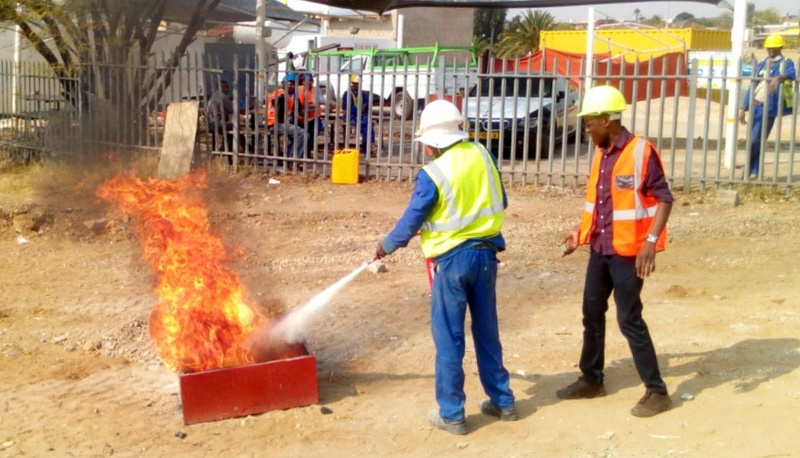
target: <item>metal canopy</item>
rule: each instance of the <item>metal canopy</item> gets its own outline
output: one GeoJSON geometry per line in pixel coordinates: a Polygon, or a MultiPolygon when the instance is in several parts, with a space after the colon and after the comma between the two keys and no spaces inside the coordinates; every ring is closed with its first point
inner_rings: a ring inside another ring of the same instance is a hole
{"type": "MultiPolygon", "coordinates": [[[[256,20],[256,0],[221,0],[217,7],[207,16],[207,21],[219,23],[229,23],[248,22],[256,20]]],[[[184,23],[189,20],[192,12],[197,4],[197,0],[170,0],[165,11],[164,19],[173,22],[184,23]]],[[[307,16],[297,12],[275,0],[266,0],[266,19],[298,22],[304,20],[307,16]]]]}
{"type": "MultiPolygon", "coordinates": [[[[310,0],[316,3],[356,10],[369,10],[381,14],[388,10],[411,7],[488,7],[511,8],[538,8],[551,7],[593,5],[615,3],[634,3],[634,1],[616,0],[310,0]]],[[[696,2],[716,5],[724,0],[689,0],[696,2]]],[[[658,0],[638,0],[636,3],[658,0]]]]}

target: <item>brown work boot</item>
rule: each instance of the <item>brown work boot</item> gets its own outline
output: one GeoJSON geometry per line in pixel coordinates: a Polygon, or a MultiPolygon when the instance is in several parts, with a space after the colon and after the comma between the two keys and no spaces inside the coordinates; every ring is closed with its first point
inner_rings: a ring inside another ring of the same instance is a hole
{"type": "Polygon", "coordinates": [[[606,392],[602,383],[598,384],[592,383],[581,376],[577,381],[563,388],[559,389],[556,393],[559,398],[564,399],[573,399],[592,398],[605,396],[606,392]]]}
{"type": "Polygon", "coordinates": [[[640,399],[635,407],[631,409],[631,415],[638,417],[651,417],[663,412],[671,409],[672,403],[670,396],[667,394],[659,394],[647,390],[644,396],[640,399]]]}

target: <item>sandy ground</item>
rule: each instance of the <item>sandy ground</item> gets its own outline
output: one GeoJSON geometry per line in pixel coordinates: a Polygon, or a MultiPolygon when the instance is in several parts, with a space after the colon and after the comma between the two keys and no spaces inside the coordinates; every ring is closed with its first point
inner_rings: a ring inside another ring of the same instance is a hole
{"type": "MultiPolygon", "coordinates": [[[[663,374],[675,400],[674,410],[650,419],[633,418],[628,411],[644,392],[611,311],[607,350],[607,397],[582,401],[559,401],[554,391],[576,379],[581,339],[580,304],[587,250],[560,259],[556,239],[579,218],[581,192],[512,188],[505,229],[509,250],[503,254],[498,289],[501,336],[521,419],[514,424],[483,417],[476,406],[483,398],[471,343],[465,359],[469,435],[457,437],[428,427],[424,416],[433,405],[433,347],[430,336],[427,284],[418,241],[387,260],[388,273],[363,273],[322,312],[306,337],[318,360],[319,405],[189,426],[183,424],[177,375],[170,373],[156,356],[147,333],[148,314],[155,302],[153,275],[141,259],[141,247],[125,221],[117,219],[91,196],[99,180],[87,178],[79,188],[63,169],[3,169],[0,184],[0,457],[327,456],[712,457],[800,457],[797,421],[800,402],[800,294],[796,232],[800,219],[798,200],[744,190],[743,205],[733,208],[716,204],[712,195],[679,195],[670,224],[670,244],[644,288],[645,316],[655,341],[663,374]],[[91,230],[86,221],[114,219],[114,230],[91,230]]],[[[373,183],[339,186],[303,177],[280,176],[280,184],[268,184],[268,176],[212,174],[207,198],[212,227],[233,254],[231,267],[243,278],[253,304],[267,311],[295,308],[370,257],[377,239],[390,229],[403,210],[411,189],[408,183],[373,183]]]]}

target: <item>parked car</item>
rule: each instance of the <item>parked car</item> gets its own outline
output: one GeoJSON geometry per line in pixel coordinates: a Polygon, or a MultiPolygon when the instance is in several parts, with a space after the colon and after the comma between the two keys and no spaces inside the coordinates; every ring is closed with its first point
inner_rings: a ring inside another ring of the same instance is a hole
{"type": "Polygon", "coordinates": [[[471,136],[487,146],[491,151],[497,154],[502,150],[504,159],[510,157],[510,151],[514,151],[518,157],[528,153],[528,158],[535,158],[537,144],[541,144],[541,157],[546,157],[549,153],[551,135],[558,142],[577,135],[578,91],[568,78],[551,75],[499,75],[485,77],[472,89],[464,102],[464,110],[471,136]]]}

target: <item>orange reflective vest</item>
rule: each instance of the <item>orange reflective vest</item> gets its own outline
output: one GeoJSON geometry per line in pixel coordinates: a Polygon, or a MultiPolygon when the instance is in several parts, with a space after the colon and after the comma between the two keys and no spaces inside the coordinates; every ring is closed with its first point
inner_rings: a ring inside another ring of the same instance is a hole
{"type": "MultiPolygon", "coordinates": [[[[641,249],[649,232],[659,203],[654,197],[645,195],[641,192],[641,188],[646,179],[647,169],[651,155],[655,150],[652,144],[639,136],[635,136],[624,148],[614,166],[610,182],[613,213],[612,230],[612,245],[619,256],[636,256],[641,249]]],[[[580,232],[580,244],[589,244],[596,220],[595,207],[602,151],[598,146],[588,180],[584,210],[582,216],[580,232]]],[[[656,245],[656,250],[661,251],[665,249],[666,227],[659,235],[656,245]]],[[[656,160],[661,160],[656,153],[656,160]]]]}
{"type": "Polygon", "coordinates": [[[301,86],[298,95],[299,105],[299,114],[300,122],[304,123],[306,119],[311,120],[315,119],[319,115],[321,115],[321,107],[316,107],[316,95],[315,88],[311,87],[307,91],[305,86],[301,86]]]}
{"type": "MultiPolygon", "coordinates": [[[[274,104],[278,103],[278,98],[285,96],[285,92],[282,87],[278,87],[277,89],[269,93],[267,98],[266,107],[267,112],[266,115],[267,125],[272,127],[275,123],[278,109],[274,104]]],[[[287,104],[285,108],[287,113],[292,113],[294,108],[294,101],[292,96],[284,97],[287,104]]],[[[285,122],[285,120],[280,120],[281,124],[285,122]]]]}

